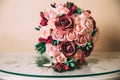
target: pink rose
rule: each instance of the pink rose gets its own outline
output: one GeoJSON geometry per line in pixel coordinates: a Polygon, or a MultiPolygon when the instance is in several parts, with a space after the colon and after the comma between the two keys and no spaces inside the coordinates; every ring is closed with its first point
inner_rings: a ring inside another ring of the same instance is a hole
{"type": "Polygon", "coordinates": [[[67,33],[73,29],[74,25],[72,18],[69,16],[64,14],[64,15],[61,16],[56,18],[55,25],[57,30],[61,31],[65,33],[67,33]]]}
{"type": "Polygon", "coordinates": [[[84,35],[86,32],[86,27],[84,27],[79,24],[74,27],[74,32],[77,34],[84,35]]]}
{"type": "Polygon", "coordinates": [[[47,43],[46,46],[46,53],[51,56],[53,56],[54,52],[58,51],[57,50],[57,47],[56,46],[52,46],[52,44],[51,43],[47,43]]]}
{"type": "Polygon", "coordinates": [[[71,41],[65,41],[61,42],[61,44],[59,46],[60,52],[61,52],[67,57],[71,57],[75,54],[76,50],[75,43],[71,41]]]}
{"type": "Polygon", "coordinates": [[[64,4],[57,4],[55,5],[56,7],[57,12],[56,10],[57,14],[66,14],[70,11],[69,10],[64,4]]]}
{"type": "Polygon", "coordinates": [[[80,16],[81,20],[80,21],[81,28],[82,26],[85,30],[86,28],[86,32],[91,33],[93,32],[94,25],[94,21],[92,17],[85,17],[87,16],[82,13],[80,16]]]}
{"type": "Polygon", "coordinates": [[[78,35],[78,39],[74,42],[78,45],[84,47],[86,45],[87,41],[86,37],[82,35],[78,35]]]}
{"type": "Polygon", "coordinates": [[[49,18],[56,18],[57,16],[56,10],[54,9],[50,9],[48,12],[49,18]]]}
{"type": "Polygon", "coordinates": [[[53,29],[51,36],[52,34],[52,38],[55,40],[64,41],[66,40],[66,35],[61,31],[55,29],[54,31],[53,29]]]}
{"type": "Polygon", "coordinates": [[[85,36],[87,41],[89,42],[92,41],[92,35],[89,33],[87,33],[83,36],[85,36]]]}
{"type": "Polygon", "coordinates": [[[75,32],[69,32],[67,35],[67,39],[68,41],[72,41],[77,39],[77,36],[75,32]]]}
{"type": "Polygon", "coordinates": [[[76,24],[80,24],[80,18],[79,14],[76,14],[76,13],[72,15],[73,20],[74,18],[74,23],[76,24]]]}
{"type": "Polygon", "coordinates": [[[54,23],[55,23],[55,19],[51,19],[49,20],[48,21],[48,26],[46,27],[49,27],[51,29],[56,29],[56,27],[54,23]]]}
{"type": "Polygon", "coordinates": [[[82,50],[81,52],[80,48],[74,55],[73,58],[75,62],[81,59],[82,50]]]}

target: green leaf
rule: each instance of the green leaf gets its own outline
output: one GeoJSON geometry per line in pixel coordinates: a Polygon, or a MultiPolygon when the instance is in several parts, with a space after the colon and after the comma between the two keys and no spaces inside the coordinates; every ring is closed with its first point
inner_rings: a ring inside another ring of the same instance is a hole
{"type": "Polygon", "coordinates": [[[53,46],[57,46],[59,43],[59,41],[57,40],[52,40],[52,44],[53,46]]]}
{"type": "Polygon", "coordinates": [[[86,50],[89,51],[89,47],[86,47],[86,50]]]}
{"type": "Polygon", "coordinates": [[[70,63],[70,67],[74,68],[75,66],[75,64],[74,63],[70,63]]]}
{"type": "Polygon", "coordinates": [[[42,54],[46,51],[46,47],[42,47],[40,51],[41,55],[42,54]]]}
{"type": "Polygon", "coordinates": [[[34,28],[38,31],[41,29],[36,27],[34,28]]]}
{"type": "Polygon", "coordinates": [[[69,63],[74,62],[74,60],[72,58],[68,61],[69,63]]]}
{"type": "Polygon", "coordinates": [[[80,8],[76,8],[75,12],[79,14],[83,13],[82,12],[80,8]]]}
{"type": "Polygon", "coordinates": [[[80,47],[78,44],[77,49],[81,49],[81,45],[80,47]]]}
{"type": "Polygon", "coordinates": [[[67,2],[67,5],[68,9],[72,9],[71,8],[73,5],[73,3],[69,2],[67,2]]]}
{"type": "Polygon", "coordinates": [[[41,53],[42,55],[46,50],[46,43],[45,42],[41,42],[41,43],[36,44],[36,46],[35,46],[37,51],[41,53]]]}
{"type": "Polygon", "coordinates": [[[51,7],[56,8],[55,5],[51,4],[50,3],[51,7]]]}
{"type": "Polygon", "coordinates": [[[96,34],[97,32],[97,29],[94,29],[92,33],[93,38],[96,34]]]}
{"type": "Polygon", "coordinates": [[[41,27],[42,26],[39,26],[34,28],[38,31],[39,31],[41,27]]]}
{"type": "Polygon", "coordinates": [[[90,42],[88,42],[87,45],[90,46],[93,44],[90,42]]]}

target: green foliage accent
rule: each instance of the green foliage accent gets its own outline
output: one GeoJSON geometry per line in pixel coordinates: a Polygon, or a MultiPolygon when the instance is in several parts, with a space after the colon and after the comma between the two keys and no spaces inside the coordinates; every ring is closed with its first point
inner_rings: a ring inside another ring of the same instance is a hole
{"type": "Polygon", "coordinates": [[[52,44],[53,46],[57,46],[60,42],[57,40],[52,40],[52,44]]]}
{"type": "Polygon", "coordinates": [[[67,2],[67,5],[68,9],[72,9],[71,8],[73,5],[73,3],[69,2],[67,2]]]}
{"type": "Polygon", "coordinates": [[[71,68],[75,68],[74,60],[72,58],[68,58],[67,62],[64,63],[69,66],[71,68]]]}
{"type": "Polygon", "coordinates": [[[74,63],[70,63],[70,67],[74,68],[75,66],[75,64],[74,63]]]}
{"type": "Polygon", "coordinates": [[[42,55],[46,50],[46,43],[45,42],[41,42],[35,45],[37,51],[41,53],[42,55]]]}
{"type": "Polygon", "coordinates": [[[97,32],[97,29],[94,29],[92,33],[93,38],[96,34],[97,32]]]}
{"type": "Polygon", "coordinates": [[[93,46],[93,43],[91,42],[87,42],[86,46],[84,47],[80,47],[82,46],[77,45],[77,50],[82,49],[80,50],[86,51],[90,51],[93,46]]]}
{"type": "Polygon", "coordinates": [[[89,51],[90,51],[93,46],[92,42],[87,42],[86,47],[85,45],[84,50],[89,51]]]}
{"type": "Polygon", "coordinates": [[[82,48],[81,47],[81,46],[77,45],[77,50],[82,48]]]}
{"type": "Polygon", "coordinates": [[[77,7],[75,11],[75,13],[80,14],[82,13],[81,9],[77,7]]]}
{"type": "Polygon", "coordinates": [[[49,59],[43,56],[38,56],[40,57],[37,57],[36,63],[39,67],[43,67],[43,63],[44,64],[50,63],[49,59]]]}
{"type": "Polygon", "coordinates": [[[55,5],[51,4],[50,3],[51,7],[56,8],[55,5]]]}
{"type": "Polygon", "coordinates": [[[34,28],[38,31],[39,31],[41,27],[42,26],[39,26],[34,28]]]}
{"type": "Polygon", "coordinates": [[[61,14],[56,15],[59,17],[63,15],[61,14]]]}

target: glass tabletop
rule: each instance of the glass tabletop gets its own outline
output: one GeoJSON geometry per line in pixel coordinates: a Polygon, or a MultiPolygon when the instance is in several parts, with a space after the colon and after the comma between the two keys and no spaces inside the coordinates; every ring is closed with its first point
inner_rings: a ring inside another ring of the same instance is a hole
{"type": "Polygon", "coordinates": [[[88,64],[86,65],[81,66],[81,68],[79,69],[77,69],[73,71],[64,72],[60,73],[54,71],[52,68],[48,67],[38,67],[36,63],[36,58],[37,60],[38,54],[36,53],[3,53],[5,54],[1,53],[0,54],[0,72],[3,73],[14,75],[20,76],[35,77],[42,77],[53,78],[60,77],[58,78],[62,77],[60,78],[69,77],[78,77],[95,76],[109,74],[116,73],[120,73],[120,62],[119,64],[120,58],[120,52],[94,52],[90,55],[92,56],[87,57],[86,60],[88,64]]]}

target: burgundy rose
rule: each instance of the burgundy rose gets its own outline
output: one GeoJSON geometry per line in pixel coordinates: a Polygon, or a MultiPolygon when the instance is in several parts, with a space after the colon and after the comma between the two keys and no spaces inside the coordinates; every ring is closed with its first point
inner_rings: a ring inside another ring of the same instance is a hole
{"type": "Polygon", "coordinates": [[[64,41],[63,42],[62,41],[60,45],[59,49],[60,47],[60,52],[61,52],[67,57],[69,57],[73,56],[76,50],[75,43],[71,41],[64,41]]]}
{"type": "Polygon", "coordinates": [[[55,71],[61,72],[64,71],[68,71],[69,70],[69,66],[63,63],[55,63],[54,67],[53,67],[55,71]]]}
{"type": "Polygon", "coordinates": [[[74,25],[72,18],[69,16],[64,14],[64,15],[61,16],[56,18],[55,25],[58,30],[63,31],[63,34],[65,32],[66,33],[70,31],[70,29],[71,31],[74,25]]]}
{"type": "Polygon", "coordinates": [[[55,71],[59,71],[60,72],[64,71],[64,64],[62,63],[55,63],[54,68],[55,71]]]}

